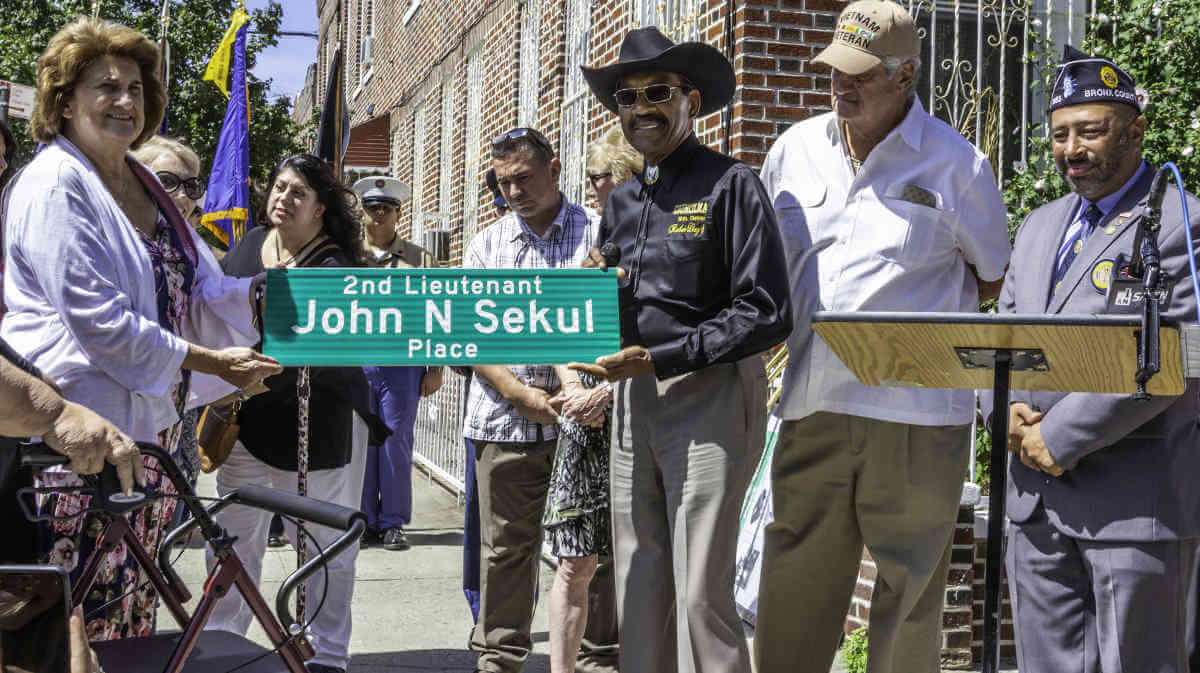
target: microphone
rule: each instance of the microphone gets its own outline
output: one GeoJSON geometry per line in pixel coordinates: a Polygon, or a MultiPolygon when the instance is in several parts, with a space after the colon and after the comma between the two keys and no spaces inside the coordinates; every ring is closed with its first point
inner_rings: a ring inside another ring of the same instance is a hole
{"type": "MultiPolygon", "coordinates": [[[[1167,169],[1159,168],[1156,172],[1151,185],[1144,215],[1131,252],[1130,275],[1140,277],[1144,274],[1144,264],[1147,260],[1142,259],[1147,251],[1143,250],[1143,243],[1148,237],[1154,244],[1152,254],[1157,255],[1157,233],[1160,229],[1163,203],[1167,186],[1167,169]]],[[[1159,259],[1155,258],[1150,263],[1157,263],[1159,259]]]]}
{"type": "Polygon", "coordinates": [[[621,248],[611,241],[607,241],[600,247],[599,251],[604,260],[606,266],[611,267],[617,266],[621,258],[621,248]]]}

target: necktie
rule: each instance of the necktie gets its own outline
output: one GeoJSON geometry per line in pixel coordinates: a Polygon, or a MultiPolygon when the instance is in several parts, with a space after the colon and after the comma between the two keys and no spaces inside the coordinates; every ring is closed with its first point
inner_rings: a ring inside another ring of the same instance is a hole
{"type": "Polygon", "coordinates": [[[1094,204],[1090,204],[1085,210],[1081,219],[1075,219],[1065,236],[1063,245],[1059,248],[1051,289],[1051,296],[1056,291],[1063,278],[1083,246],[1084,241],[1102,218],[1102,211],[1094,204]]]}

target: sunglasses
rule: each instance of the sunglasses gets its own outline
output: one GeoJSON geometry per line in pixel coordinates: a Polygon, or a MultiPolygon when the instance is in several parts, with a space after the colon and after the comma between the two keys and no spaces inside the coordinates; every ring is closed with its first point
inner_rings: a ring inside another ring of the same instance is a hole
{"type": "Polygon", "coordinates": [[[185,194],[193,200],[197,200],[205,194],[206,187],[199,177],[195,177],[183,179],[174,173],[169,171],[158,171],[156,175],[167,193],[174,193],[181,187],[183,187],[185,194]]]}
{"type": "Polygon", "coordinates": [[[600,182],[608,178],[612,177],[612,172],[605,172],[603,173],[588,173],[587,177],[594,187],[600,182]]]}
{"type": "Polygon", "coordinates": [[[678,89],[685,92],[689,91],[690,87],[683,85],[654,84],[645,87],[637,88],[627,88],[619,89],[614,92],[614,99],[620,107],[634,107],[640,93],[649,104],[660,104],[668,102],[672,97],[674,89],[678,89]]]}
{"type": "Polygon", "coordinates": [[[526,139],[545,151],[549,157],[553,157],[555,153],[548,140],[540,133],[532,128],[521,127],[509,131],[493,139],[492,144],[493,151],[501,150],[507,144],[522,139],[526,139]]]}

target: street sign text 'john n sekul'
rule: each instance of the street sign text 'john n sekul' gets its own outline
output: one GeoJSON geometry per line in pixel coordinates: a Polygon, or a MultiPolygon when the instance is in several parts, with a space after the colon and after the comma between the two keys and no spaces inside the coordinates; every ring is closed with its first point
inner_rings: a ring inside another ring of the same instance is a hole
{"type": "Polygon", "coordinates": [[[343,366],[449,364],[538,364],[589,361],[620,348],[616,274],[592,269],[325,269],[272,270],[268,271],[263,351],[286,365],[343,366]]]}

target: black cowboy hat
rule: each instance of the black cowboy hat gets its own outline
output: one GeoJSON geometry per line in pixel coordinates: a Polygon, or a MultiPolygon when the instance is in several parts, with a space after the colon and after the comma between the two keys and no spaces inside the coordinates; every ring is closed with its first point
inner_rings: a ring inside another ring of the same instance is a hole
{"type": "Polygon", "coordinates": [[[731,101],[737,83],[731,64],[717,49],[700,42],[687,42],[675,44],[654,26],[629,31],[623,40],[617,62],[607,66],[594,68],[581,66],[582,72],[594,94],[609,111],[617,113],[618,107],[613,95],[621,78],[634,73],[652,71],[672,72],[681,75],[701,92],[700,117],[715,112],[731,101]]]}

